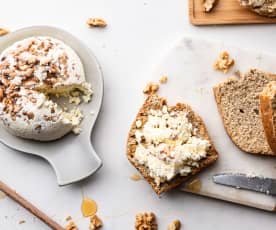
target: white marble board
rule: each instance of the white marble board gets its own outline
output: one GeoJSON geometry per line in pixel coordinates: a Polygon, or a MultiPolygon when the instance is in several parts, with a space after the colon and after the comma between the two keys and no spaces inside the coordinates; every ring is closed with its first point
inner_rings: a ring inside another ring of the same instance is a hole
{"type": "MultiPolygon", "coordinates": [[[[276,67],[275,63],[276,57],[271,54],[265,53],[255,49],[251,51],[236,47],[220,42],[208,41],[191,37],[184,37],[168,48],[161,60],[154,68],[151,75],[153,81],[158,81],[162,75],[168,76],[168,83],[161,86],[159,94],[166,97],[171,105],[177,102],[184,102],[190,104],[195,111],[202,117],[213,140],[216,148],[219,153],[219,160],[211,167],[206,170],[196,177],[202,182],[201,188],[198,194],[250,206],[270,211],[275,211],[276,201],[275,197],[259,193],[227,187],[214,184],[212,180],[212,176],[217,173],[226,172],[236,172],[259,175],[267,177],[276,178],[276,158],[257,156],[243,152],[236,147],[228,136],[223,126],[222,120],[218,112],[213,93],[212,87],[232,75],[238,70],[243,72],[251,68],[258,68],[265,71],[276,72],[276,67]],[[218,58],[220,53],[225,50],[229,51],[231,58],[234,58],[235,64],[227,74],[213,70],[214,61],[218,58]]],[[[184,185],[181,189],[187,191],[184,185]]]]}

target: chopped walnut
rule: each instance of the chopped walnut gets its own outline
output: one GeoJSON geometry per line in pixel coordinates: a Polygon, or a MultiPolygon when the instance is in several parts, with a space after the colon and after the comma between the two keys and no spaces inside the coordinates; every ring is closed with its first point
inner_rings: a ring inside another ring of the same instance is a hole
{"type": "Polygon", "coordinates": [[[181,226],[181,222],[178,220],[174,220],[174,221],[170,223],[170,224],[167,228],[167,230],[180,230],[181,226]]]}
{"type": "Polygon", "coordinates": [[[4,95],[4,91],[1,87],[0,89],[0,103],[3,99],[4,95]]]}
{"type": "Polygon", "coordinates": [[[214,69],[217,70],[224,71],[222,72],[227,73],[230,67],[234,65],[234,60],[229,58],[229,55],[227,51],[223,51],[220,55],[220,57],[214,64],[214,69]]]}
{"type": "Polygon", "coordinates": [[[91,217],[90,220],[90,224],[89,228],[90,230],[94,230],[100,228],[103,224],[102,220],[96,215],[95,215],[91,217]]]}
{"type": "Polygon", "coordinates": [[[214,7],[216,4],[218,0],[204,0],[204,3],[203,4],[205,12],[211,12],[214,7]]]}
{"type": "Polygon", "coordinates": [[[72,220],[71,222],[70,222],[66,225],[65,230],[78,230],[78,229],[76,225],[72,220]]]}
{"type": "Polygon", "coordinates": [[[106,27],[107,25],[106,21],[104,19],[98,18],[89,18],[87,21],[88,26],[91,27],[106,27]]]}
{"type": "Polygon", "coordinates": [[[156,93],[159,89],[159,85],[155,83],[151,82],[149,82],[146,86],[143,91],[144,94],[149,94],[156,93]]]}
{"type": "Polygon", "coordinates": [[[136,215],[135,228],[137,230],[157,230],[157,225],[156,221],[155,214],[151,212],[152,213],[139,213],[136,215]]]}
{"type": "Polygon", "coordinates": [[[142,177],[141,176],[137,174],[133,174],[133,176],[132,174],[130,178],[134,181],[138,181],[142,179],[142,177]]]}
{"type": "Polygon", "coordinates": [[[167,83],[168,79],[167,76],[163,75],[159,80],[160,83],[163,84],[167,83]]]}
{"type": "Polygon", "coordinates": [[[9,33],[10,31],[6,29],[2,28],[0,28],[0,36],[3,36],[9,33]]]}

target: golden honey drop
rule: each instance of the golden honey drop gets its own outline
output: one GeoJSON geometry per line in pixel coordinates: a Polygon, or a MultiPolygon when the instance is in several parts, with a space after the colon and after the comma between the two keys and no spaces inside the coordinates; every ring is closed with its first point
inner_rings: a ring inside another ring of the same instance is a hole
{"type": "Polygon", "coordinates": [[[95,215],[97,211],[97,205],[95,201],[91,199],[87,198],[83,198],[81,206],[81,210],[84,217],[89,217],[95,215]]]}

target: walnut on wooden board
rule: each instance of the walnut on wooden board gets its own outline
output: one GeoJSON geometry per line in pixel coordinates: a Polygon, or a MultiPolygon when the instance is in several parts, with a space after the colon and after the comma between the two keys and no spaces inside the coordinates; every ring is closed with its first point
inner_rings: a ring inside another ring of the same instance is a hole
{"type": "Polygon", "coordinates": [[[213,8],[214,8],[218,1],[219,0],[204,0],[203,5],[205,12],[211,12],[213,8]]]}

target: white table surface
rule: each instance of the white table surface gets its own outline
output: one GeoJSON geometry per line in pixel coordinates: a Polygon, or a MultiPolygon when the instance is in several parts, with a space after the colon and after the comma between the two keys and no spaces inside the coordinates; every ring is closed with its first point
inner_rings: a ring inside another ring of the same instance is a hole
{"type": "MultiPolygon", "coordinates": [[[[88,229],[88,220],[81,217],[80,206],[82,198],[82,191],[87,196],[96,200],[99,207],[99,215],[104,221],[104,229],[120,230],[125,229],[133,229],[135,213],[142,211],[154,211],[158,217],[159,229],[166,229],[167,223],[176,218],[181,218],[185,229],[195,230],[204,229],[208,230],[219,229],[229,230],[236,229],[264,230],[273,228],[276,224],[276,215],[266,212],[180,192],[175,190],[159,198],[154,193],[145,181],[134,182],[129,179],[130,175],[136,172],[126,159],[125,152],[126,137],[130,125],[143,99],[142,89],[146,82],[153,67],[166,47],[184,34],[190,34],[220,40],[249,48],[262,49],[268,51],[276,51],[276,34],[275,25],[220,26],[204,27],[195,27],[189,24],[188,17],[188,5],[187,0],[82,0],[37,1],[33,0],[23,1],[10,0],[1,2],[0,27],[5,27],[13,30],[33,25],[50,25],[62,28],[72,33],[86,43],[94,52],[102,66],[105,82],[105,96],[102,110],[93,134],[94,145],[104,163],[103,168],[96,174],[84,182],[66,187],[58,188],[53,171],[47,163],[40,159],[11,150],[0,144],[0,179],[14,188],[22,195],[60,223],[64,224],[66,215],[71,214],[78,224],[81,230],[88,229]],[[109,24],[106,29],[88,29],[85,24],[87,17],[99,16],[105,18],[109,24]]],[[[0,230],[37,230],[49,228],[8,198],[0,199],[0,230]],[[18,221],[25,219],[27,223],[19,225],[18,221]]]]}

